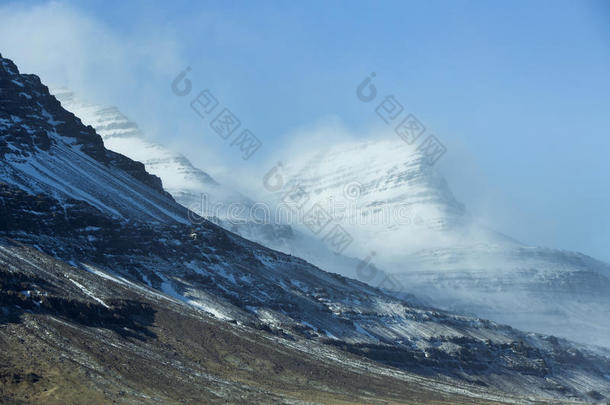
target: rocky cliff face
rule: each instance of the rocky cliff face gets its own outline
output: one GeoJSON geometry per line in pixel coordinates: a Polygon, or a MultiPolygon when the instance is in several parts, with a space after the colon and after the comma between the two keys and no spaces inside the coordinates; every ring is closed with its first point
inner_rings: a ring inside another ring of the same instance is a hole
{"type": "Polygon", "coordinates": [[[9,154],[27,157],[42,151],[48,151],[59,141],[68,142],[98,162],[119,168],[159,192],[164,192],[159,178],[146,172],[142,163],[130,160],[119,154],[105,149],[102,139],[91,126],[86,126],[70,112],[64,109],[56,98],[50,94],[47,88],[36,75],[20,74],[13,62],[0,56],[2,63],[0,67],[0,129],[5,134],[0,141],[0,157],[9,154]],[[61,133],[61,138],[56,137],[61,133]]]}
{"type": "Polygon", "coordinates": [[[73,92],[64,88],[57,88],[52,91],[65,109],[75,112],[87,125],[91,125],[102,137],[107,148],[111,150],[128,156],[135,161],[144,163],[147,171],[162,179],[164,187],[180,204],[200,214],[203,209],[208,208],[211,216],[224,217],[227,213],[227,207],[231,204],[240,204],[246,207],[252,206],[254,202],[241,194],[216,182],[210,175],[195,166],[184,156],[160,145],[149,142],[136,124],[130,120],[115,107],[106,107],[93,104],[78,99],[73,92]]]}

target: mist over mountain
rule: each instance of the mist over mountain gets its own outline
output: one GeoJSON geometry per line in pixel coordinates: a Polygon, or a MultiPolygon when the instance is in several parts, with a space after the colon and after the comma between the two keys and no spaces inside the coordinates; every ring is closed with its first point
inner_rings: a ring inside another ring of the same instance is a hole
{"type": "Polygon", "coordinates": [[[596,401],[610,396],[608,353],[554,337],[524,332],[483,319],[453,314],[408,302],[362,282],[326,272],[297,257],[285,255],[238,236],[187,210],[162,188],[161,179],[146,172],[144,165],[105,147],[102,137],[59,103],[37,76],[21,74],[11,60],[0,57],[0,219],[0,283],[0,339],[3,344],[1,374],[13,377],[0,379],[2,400],[14,401],[25,393],[35,402],[60,402],[85,395],[97,403],[127,398],[133,402],[294,402],[296,397],[315,402],[331,402],[341,398],[350,402],[409,401],[409,397],[425,401],[449,399],[451,403],[531,402],[570,399],[596,401]],[[24,352],[32,361],[23,361],[24,352]]]}
{"type": "MultiPolygon", "coordinates": [[[[375,251],[374,264],[397,277],[406,290],[427,298],[444,308],[483,316],[522,328],[566,337],[588,343],[609,347],[610,324],[607,320],[610,313],[610,265],[579,253],[526,245],[482,225],[453,195],[448,184],[434,166],[428,164],[422,152],[397,138],[366,142],[354,142],[330,146],[303,156],[288,156],[282,170],[284,181],[306,190],[311,200],[320,201],[354,237],[354,243],[347,255],[375,251]]],[[[278,193],[275,200],[281,201],[285,195],[278,193]]]]}
{"type": "Polygon", "coordinates": [[[166,188],[180,204],[230,230],[271,248],[303,258],[320,267],[377,286],[382,286],[396,292],[414,294],[421,300],[449,310],[480,316],[527,330],[560,336],[585,343],[610,347],[610,265],[579,253],[527,245],[483,225],[455,198],[448,183],[434,166],[430,166],[422,152],[398,139],[382,138],[365,142],[344,140],[320,149],[301,153],[293,151],[281,159],[286,163],[271,169],[268,179],[261,178],[260,191],[253,199],[220,184],[181,155],[146,141],[146,135],[114,107],[97,106],[81,100],[66,88],[53,91],[64,107],[74,112],[100,133],[110,148],[143,162],[148,170],[161,178],[166,188]],[[304,216],[314,204],[320,206],[328,217],[347,230],[353,242],[337,256],[323,239],[324,231],[319,235],[303,223],[304,216]],[[287,193],[302,189],[308,198],[303,207],[295,211],[286,210],[287,193]],[[256,210],[256,201],[268,210],[268,215],[261,215],[262,210],[256,210]],[[264,184],[282,183],[280,188],[268,190],[264,184]]]}

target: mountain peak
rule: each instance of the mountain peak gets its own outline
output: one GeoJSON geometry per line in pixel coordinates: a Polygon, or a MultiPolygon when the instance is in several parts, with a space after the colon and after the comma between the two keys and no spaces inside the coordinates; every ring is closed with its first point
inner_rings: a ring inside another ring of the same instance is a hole
{"type": "Polygon", "coordinates": [[[217,182],[214,178],[204,171],[196,167],[183,155],[164,146],[150,142],[138,125],[131,120],[116,107],[99,105],[82,99],[72,91],[64,87],[53,87],[51,91],[61,102],[64,107],[77,114],[83,122],[95,128],[102,137],[106,146],[111,150],[124,154],[132,159],[143,162],[147,170],[163,179],[164,188],[181,204],[201,214],[203,210],[202,204],[213,207],[213,215],[223,216],[223,213],[231,203],[240,203],[244,207],[251,207],[254,203],[249,198],[217,182]]]}
{"type": "MultiPolygon", "coordinates": [[[[39,164],[41,160],[38,155],[49,154],[59,159],[60,150],[71,153],[82,153],[100,164],[121,170],[167,198],[171,198],[163,189],[161,179],[146,172],[143,164],[132,160],[118,153],[106,149],[101,136],[97,134],[93,127],[84,125],[79,118],[65,109],[36,75],[20,73],[14,63],[8,59],[0,58],[0,83],[0,157],[13,161],[22,165],[39,164]]],[[[56,183],[59,179],[53,179],[48,167],[43,170],[39,167],[36,175],[43,175],[56,183]]],[[[56,169],[64,171],[69,170],[68,165],[75,165],[66,159],[62,164],[66,167],[56,169]]],[[[67,191],[62,184],[61,188],[67,191]]]]}

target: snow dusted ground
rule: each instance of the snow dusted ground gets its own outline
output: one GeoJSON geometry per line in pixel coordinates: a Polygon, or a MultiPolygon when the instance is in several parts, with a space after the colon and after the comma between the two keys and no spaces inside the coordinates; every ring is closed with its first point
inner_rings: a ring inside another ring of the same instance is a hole
{"type": "MultiPolygon", "coordinates": [[[[37,386],[60,387],[63,394],[86,387],[92,382],[105,392],[106,397],[116,395],[123,401],[133,397],[135,403],[167,403],[173,395],[185,402],[227,403],[327,403],[332,396],[347,391],[353,403],[384,403],[390,399],[396,403],[425,402],[442,399],[447,403],[474,405],[486,403],[536,404],[545,403],[543,398],[514,396],[444,376],[423,376],[389,367],[348,353],[332,345],[322,345],[314,340],[296,335],[288,339],[238,323],[226,322],[209,316],[206,311],[183,300],[173,291],[167,294],[116,274],[87,265],[74,266],[52,258],[39,251],[0,239],[0,252],[4,288],[1,294],[0,320],[6,311],[6,294],[11,292],[12,279],[31,287],[30,293],[14,297],[23,309],[23,321],[8,327],[0,326],[0,335],[4,342],[19,341],[19,346],[40,354],[28,361],[28,369],[36,371],[38,380],[37,386]],[[301,401],[309,393],[312,399],[302,402],[291,398],[290,393],[273,389],[273,384],[292,385],[295,366],[298,373],[306,373],[305,383],[299,389],[301,401]],[[224,374],[215,359],[241,359],[251,376],[245,381],[237,381],[233,374],[244,372],[238,367],[224,374]],[[47,373],[45,359],[50,352],[53,359],[49,364],[54,371],[69,359],[69,370],[59,373],[47,373]],[[203,339],[203,345],[196,339],[186,346],[180,344],[192,333],[197,337],[214,336],[213,342],[203,339]],[[68,374],[81,371],[84,377],[63,387],[63,380],[68,374]],[[88,317],[78,320],[66,315],[65,308],[73,308],[88,317]],[[281,372],[269,374],[265,367],[257,367],[262,363],[281,367],[281,372]],[[269,347],[252,363],[251,356],[262,348],[269,347]],[[146,317],[143,313],[156,314],[154,327],[146,317]],[[216,351],[211,356],[207,350],[214,344],[216,351]],[[121,359],[119,365],[112,364],[112,357],[121,359]],[[132,338],[122,339],[119,332],[132,338]],[[107,352],[109,358],[100,357],[107,352]]],[[[32,399],[36,398],[37,390],[27,391],[32,399]]],[[[553,404],[568,403],[555,398],[553,404]]],[[[43,399],[45,391],[39,388],[43,399]]],[[[0,369],[9,363],[2,362],[0,369]]]]}
{"type": "Polygon", "coordinates": [[[17,186],[33,194],[43,193],[53,195],[64,201],[69,198],[84,201],[111,216],[122,219],[136,219],[156,222],[166,217],[187,224],[187,219],[177,211],[171,199],[153,192],[147,187],[126,174],[121,170],[109,168],[86,155],[75,150],[65,143],[60,137],[52,136],[57,142],[50,151],[42,151],[27,159],[17,156],[6,155],[6,164],[1,167],[2,177],[7,183],[17,186]],[[113,194],[108,193],[108,189],[113,189],[113,194]]]}

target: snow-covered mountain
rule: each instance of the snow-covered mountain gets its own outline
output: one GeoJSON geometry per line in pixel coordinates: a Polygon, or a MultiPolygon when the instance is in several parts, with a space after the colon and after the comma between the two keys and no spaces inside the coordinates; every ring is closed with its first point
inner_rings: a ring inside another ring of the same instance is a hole
{"type": "Polygon", "coordinates": [[[274,198],[281,201],[285,189],[299,187],[306,191],[312,201],[331,201],[327,208],[340,207],[333,216],[355,237],[350,255],[375,252],[373,263],[395,276],[406,289],[428,299],[446,309],[472,313],[518,327],[565,337],[583,342],[610,347],[610,265],[578,253],[524,245],[506,236],[481,226],[453,196],[447,183],[435,168],[429,165],[422,152],[398,139],[358,142],[335,145],[302,156],[288,157],[280,172],[284,182],[291,185],[277,192],[274,198]]]}
{"type": "MultiPolygon", "coordinates": [[[[328,384],[346,368],[360,370],[365,397],[408,403],[410,396],[388,397],[388,392],[372,390],[379,375],[415,377],[424,373],[433,383],[428,390],[471,396],[471,402],[499,400],[526,402],[567,399],[598,400],[610,397],[609,355],[555,337],[526,333],[479,318],[461,316],[411,304],[363,283],[323,271],[300,259],[277,252],[242,238],[203,219],[193,223],[191,214],[163,191],[159,179],[145,172],[142,164],[105,148],[100,135],[62,107],[35,75],[21,74],[10,60],[0,57],[0,342],[29,343],[27,355],[46,347],[60,358],[49,369],[57,370],[66,360],[83,375],[76,383],[103,393],[143,363],[150,370],[168,370],[169,376],[157,377],[142,388],[141,382],[125,381],[126,393],[149,399],[151,395],[170,395],[171,377],[180,386],[205,384],[218,399],[227,394],[256,403],[249,395],[263,395],[263,402],[277,402],[274,396],[290,397],[290,391],[276,388],[324,375],[328,384]],[[273,363],[274,358],[251,351],[268,341],[272,347],[265,352],[289,357],[302,350],[304,360],[317,356],[325,371],[303,372],[274,385],[253,380],[257,369],[282,376],[287,367],[273,363]],[[188,346],[218,345],[228,329],[239,335],[239,345],[225,355],[233,373],[202,366],[201,361],[222,356],[213,350],[204,357],[194,357],[188,346]],[[174,325],[181,316],[189,316],[202,330],[181,330],[174,325]],[[246,345],[251,358],[246,364],[233,354],[246,345]],[[168,384],[158,390],[158,381],[168,384]],[[87,334],[86,340],[72,337],[87,334]]],[[[28,374],[29,381],[58,377],[56,370],[48,375],[28,374]]],[[[359,397],[344,400],[348,402],[373,402],[359,397]]],[[[42,360],[36,357],[27,369],[40,365],[42,360]]],[[[317,383],[309,389],[328,391],[317,383]]],[[[6,375],[20,375],[14,367],[6,375]]],[[[61,375],[70,384],[72,374],[61,375]]],[[[17,360],[11,357],[0,368],[17,360]]]]}
{"type": "Polygon", "coordinates": [[[50,90],[66,109],[76,114],[85,125],[91,125],[102,138],[109,149],[120,153],[134,160],[144,163],[146,170],[162,179],[164,188],[174,197],[176,201],[193,212],[245,238],[282,252],[305,259],[323,268],[330,269],[335,273],[347,274],[358,266],[359,260],[335,254],[319,239],[311,236],[306,230],[295,228],[294,223],[283,223],[272,218],[260,218],[256,216],[254,200],[218,182],[205,172],[195,166],[184,156],[164,146],[150,142],[136,124],[130,120],[115,107],[101,106],[81,99],[72,91],[64,87],[55,87],[50,90]]]}
{"type": "Polygon", "coordinates": [[[384,253],[386,263],[391,259],[390,251],[395,251],[402,255],[415,252],[430,245],[451,247],[461,242],[494,242],[517,245],[518,243],[503,235],[476,225],[476,220],[469,215],[465,207],[456,200],[444,178],[427,161],[426,157],[417,149],[397,139],[344,143],[326,146],[315,152],[307,152],[297,156],[285,156],[284,162],[276,175],[282,177],[285,186],[275,192],[276,200],[284,201],[289,190],[300,189],[307,193],[309,199],[318,203],[356,237],[355,250],[375,250],[384,253]]]}
{"type": "Polygon", "coordinates": [[[63,107],[77,115],[85,125],[91,125],[103,139],[105,144],[109,149],[120,153],[144,164],[147,171],[161,178],[165,189],[182,205],[191,209],[195,212],[223,218],[228,215],[235,220],[240,219],[241,210],[233,210],[227,214],[230,204],[251,207],[254,202],[237,192],[218,183],[208,174],[193,165],[186,157],[163,146],[148,141],[137,125],[126,117],[115,107],[104,107],[86,102],[78,99],[73,92],[65,88],[58,87],[50,90],[52,94],[60,101],[63,107]]]}
{"type": "Polygon", "coordinates": [[[255,200],[220,184],[181,155],[148,141],[138,127],[114,107],[102,107],[80,100],[70,90],[58,88],[53,92],[65,108],[77,114],[85,123],[94,127],[109,148],[144,163],[147,170],[161,178],[165,187],[179,203],[237,234],[266,246],[304,259],[323,268],[376,286],[383,285],[388,272],[396,279],[386,287],[413,294],[442,308],[481,316],[528,330],[557,335],[582,342],[610,347],[610,266],[578,253],[527,246],[479,224],[456,199],[442,175],[429,165],[420,151],[397,139],[348,143],[330,146],[308,154],[286,157],[285,163],[274,172],[272,182],[282,181],[284,186],[269,194],[261,182],[259,201],[267,199],[269,206],[278,206],[295,188],[307,192],[308,201],[302,210],[289,221],[259,223],[248,213],[255,200]],[[332,220],[345,228],[355,240],[342,255],[335,255],[323,241],[302,223],[303,216],[314,203],[321,204],[332,220]],[[371,264],[384,271],[363,271],[361,261],[368,256],[373,257],[371,264]]]}

